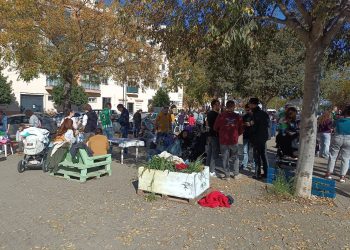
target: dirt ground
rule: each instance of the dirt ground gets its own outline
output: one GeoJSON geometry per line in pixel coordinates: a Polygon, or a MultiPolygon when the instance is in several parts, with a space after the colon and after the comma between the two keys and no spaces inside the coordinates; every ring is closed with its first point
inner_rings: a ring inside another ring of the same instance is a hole
{"type": "MultiPolygon", "coordinates": [[[[126,164],[120,165],[119,160],[113,159],[112,176],[87,181],[83,184],[51,176],[39,170],[29,170],[19,175],[16,168],[20,156],[15,155],[0,163],[0,249],[350,249],[350,188],[348,183],[342,186],[338,183],[338,193],[335,201],[319,199],[305,200],[289,200],[277,199],[267,193],[265,184],[246,176],[238,180],[222,181],[215,178],[210,180],[212,188],[233,196],[235,200],[231,208],[203,208],[198,205],[192,205],[161,199],[151,202],[146,201],[144,197],[138,196],[134,185],[137,178],[137,168],[132,157],[126,158],[126,164]]],[[[317,174],[324,172],[324,162],[317,160],[317,174]]]]}

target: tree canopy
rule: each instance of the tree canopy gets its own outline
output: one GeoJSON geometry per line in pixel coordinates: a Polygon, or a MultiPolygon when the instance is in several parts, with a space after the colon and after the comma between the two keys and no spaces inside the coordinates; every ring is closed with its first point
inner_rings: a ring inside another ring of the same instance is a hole
{"type": "Polygon", "coordinates": [[[167,92],[164,88],[159,88],[155,94],[152,100],[152,106],[155,107],[160,107],[169,106],[170,104],[170,98],[167,92]]]}
{"type": "Polygon", "coordinates": [[[132,85],[154,86],[158,76],[159,56],[158,50],[149,43],[147,36],[147,28],[128,6],[123,6],[116,1],[106,7],[101,0],[96,4],[92,4],[88,1],[60,0],[38,1],[34,0],[22,1],[7,1],[1,0],[0,7],[2,30],[0,34],[0,41],[4,52],[3,61],[18,71],[21,78],[25,80],[30,80],[36,77],[41,73],[48,75],[58,75],[64,80],[64,94],[67,98],[64,106],[70,105],[70,96],[73,84],[77,84],[80,74],[92,74],[113,76],[114,80],[132,85]]]}
{"type": "MultiPolygon", "coordinates": [[[[77,85],[73,85],[72,88],[70,98],[70,103],[73,105],[80,106],[88,103],[88,96],[85,91],[85,89],[81,86],[77,85]]],[[[66,98],[64,94],[64,88],[63,84],[57,84],[59,85],[53,87],[52,92],[52,94],[53,100],[56,106],[62,106],[64,103],[65,98],[66,98]]]]}

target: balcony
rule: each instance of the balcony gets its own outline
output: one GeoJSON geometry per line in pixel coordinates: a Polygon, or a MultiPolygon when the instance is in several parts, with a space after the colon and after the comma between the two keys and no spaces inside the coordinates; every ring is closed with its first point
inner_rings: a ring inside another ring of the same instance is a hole
{"type": "Polygon", "coordinates": [[[85,90],[88,93],[96,94],[100,94],[101,93],[100,84],[99,84],[92,82],[85,81],[81,81],[80,84],[85,90]]]}
{"type": "Polygon", "coordinates": [[[61,80],[59,78],[55,77],[47,77],[46,80],[46,87],[45,85],[46,90],[52,90],[54,86],[58,86],[56,85],[60,84],[61,80]]]}

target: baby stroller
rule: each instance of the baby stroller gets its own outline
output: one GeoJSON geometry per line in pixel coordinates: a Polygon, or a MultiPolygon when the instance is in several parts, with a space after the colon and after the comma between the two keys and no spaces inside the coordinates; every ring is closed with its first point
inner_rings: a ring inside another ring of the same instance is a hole
{"type": "Polygon", "coordinates": [[[291,134],[283,134],[279,133],[276,138],[277,147],[277,151],[276,164],[279,167],[283,166],[296,167],[297,163],[297,158],[295,154],[295,153],[298,149],[299,139],[299,133],[291,134]]]}
{"type": "Polygon", "coordinates": [[[36,169],[41,168],[45,172],[47,171],[45,167],[45,163],[49,144],[49,137],[50,133],[47,129],[33,128],[32,127],[22,131],[20,135],[24,137],[23,141],[24,147],[24,158],[18,164],[18,172],[21,173],[28,169],[36,169]]]}

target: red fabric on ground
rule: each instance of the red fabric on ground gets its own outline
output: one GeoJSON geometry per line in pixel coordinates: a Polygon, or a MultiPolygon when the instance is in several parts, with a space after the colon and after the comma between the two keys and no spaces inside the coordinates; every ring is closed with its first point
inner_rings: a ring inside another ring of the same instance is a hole
{"type": "Polygon", "coordinates": [[[214,191],[210,193],[205,197],[198,201],[198,204],[204,207],[212,207],[210,208],[219,207],[225,207],[230,208],[230,205],[228,199],[225,195],[218,191],[214,191]]]}

